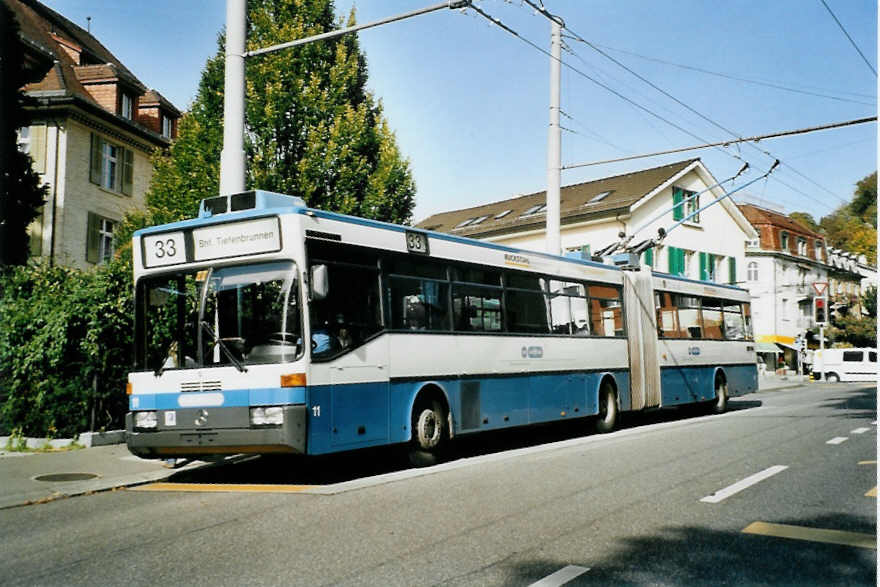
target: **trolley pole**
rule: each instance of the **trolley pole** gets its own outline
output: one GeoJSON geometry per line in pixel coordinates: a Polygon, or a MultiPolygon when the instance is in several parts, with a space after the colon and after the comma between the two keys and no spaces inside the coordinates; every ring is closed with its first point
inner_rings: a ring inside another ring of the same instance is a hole
{"type": "Polygon", "coordinates": [[[560,90],[561,82],[561,25],[557,16],[551,20],[550,96],[548,142],[546,208],[546,248],[548,253],[558,255],[561,251],[560,220],[561,166],[560,90]]]}

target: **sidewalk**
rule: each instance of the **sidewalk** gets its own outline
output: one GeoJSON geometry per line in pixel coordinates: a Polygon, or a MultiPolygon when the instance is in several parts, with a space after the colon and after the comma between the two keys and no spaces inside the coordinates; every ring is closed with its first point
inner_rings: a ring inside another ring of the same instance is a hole
{"type": "MultiPolygon", "coordinates": [[[[44,453],[0,451],[0,509],[40,502],[165,479],[182,468],[174,469],[166,468],[162,460],[145,460],[132,455],[124,444],[111,445],[57,452],[44,453]],[[49,480],[37,480],[38,477],[47,475],[49,480]]],[[[205,463],[198,462],[187,465],[184,469],[201,466],[205,463]]]]}
{"type": "Polygon", "coordinates": [[[759,391],[772,391],[807,385],[811,383],[809,376],[797,375],[759,375],[758,379],[759,391]]]}

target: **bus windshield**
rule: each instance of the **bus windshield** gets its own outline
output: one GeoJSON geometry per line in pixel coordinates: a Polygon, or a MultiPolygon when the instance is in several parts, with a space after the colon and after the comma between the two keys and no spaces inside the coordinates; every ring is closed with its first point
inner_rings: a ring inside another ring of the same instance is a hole
{"type": "Polygon", "coordinates": [[[160,374],[163,370],[232,365],[243,371],[247,365],[293,361],[303,353],[301,322],[295,264],[291,262],[276,262],[262,264],[203,269],[198,271],[181,271],[143,279],[138,282],[136,305],[136,367],[141,370],[152,370],[160,374]]]}

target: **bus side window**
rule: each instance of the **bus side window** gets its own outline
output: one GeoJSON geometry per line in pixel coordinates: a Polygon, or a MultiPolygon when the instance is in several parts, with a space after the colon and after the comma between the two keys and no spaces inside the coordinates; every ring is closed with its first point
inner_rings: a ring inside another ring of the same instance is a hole
{"type": "Polygon", "coordinates": [[[657,319],[658,335],[663,338],[681,338],[678,323],[678,310],[674,303],[673,295],[667,292],[658,292],[655,296],[655,302],[657,314],[657,319]]]}
{"type": "Polygon", "coordinates": [[[702,331],[700,315],[700,299],[692,296],[675,295],[675,304],[678,308],[679,328],[679,338],[692,338],[697,339],[702,338],[702,331]]]}
{"type": "Polygon", "coordinates": [[[619,287],[591,284],[588,289],[590,300],[590,315],[592,323],[593,335],[611,337],[625,335],[625,330],[623,324],[621,299],[619,287]]]}
{"type": "Polygon", "coordinates": [[[718,340],[722,339],[722,309],[723,305],[720,300],[712,298],[703,298],[702,303],[702,313],[703,337],[707,339],[718,340]]]}

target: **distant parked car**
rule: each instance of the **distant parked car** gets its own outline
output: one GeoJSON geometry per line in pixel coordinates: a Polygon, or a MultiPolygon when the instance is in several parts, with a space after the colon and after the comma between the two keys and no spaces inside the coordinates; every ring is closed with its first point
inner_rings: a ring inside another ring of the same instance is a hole
{"type": "Polygon", "coordinates": [[[824,373],[826,380],[830,382],[845,381],[876,381],[878,373],[877,364],[877,348],[851,348],[847,349],[826,349],[822,351],[814,351],[813,374],[815,379],[819,378],[820,371],[824,373]]]}

